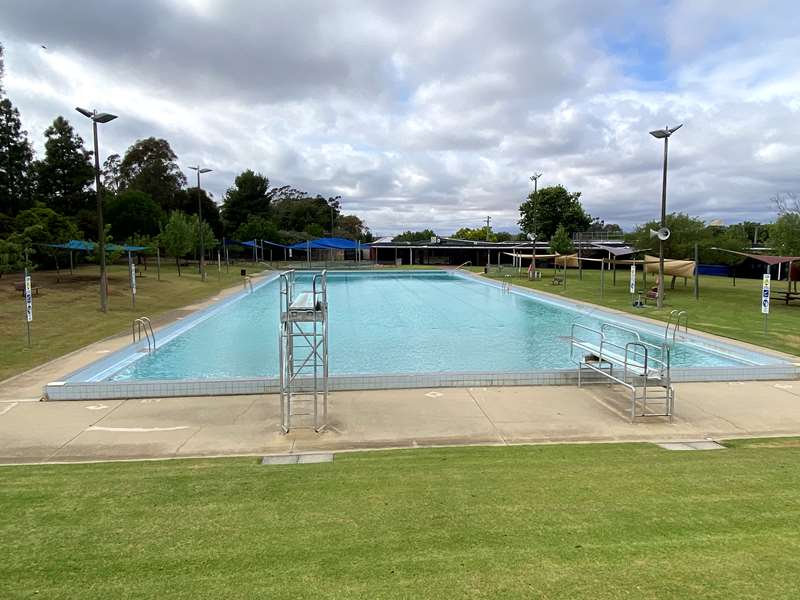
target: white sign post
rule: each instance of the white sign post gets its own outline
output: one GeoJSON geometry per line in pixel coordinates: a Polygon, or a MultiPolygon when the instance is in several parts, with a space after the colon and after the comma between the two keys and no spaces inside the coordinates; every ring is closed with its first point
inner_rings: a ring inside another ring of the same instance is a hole
{"type": "Polygon", "coordinates": [[[629,290],[632,295],[636,293],[636,267],[634,263],[630,268],[630,279],[629,290]]]}
{"type": "Polygon", "coordinates": [[[130,279],[131,291],[132,307],[136,308],[135,307],[136,289],[136,269],[134,264],[132,260],[132,256],[130,251],[128,252],[130,279]]]}
{"type": "Polygon", "coordinates": [[[770,309],[770,281],[771,277],[769,273],[763,275],[761,307],[761,311],[764,316],[764,332],[766,335],[768,328],[768,317],[770,309]]]}
{"type": "Polygon", "coordinates": [[[26,319],[27,333],[27,338],[28,346],[31,347],[31,323],[33,319],[32,312],[32,301],[31,278],[28,274],[27,267],[25,268],[25,278],[24,282],[25,286],[26,319]]]}

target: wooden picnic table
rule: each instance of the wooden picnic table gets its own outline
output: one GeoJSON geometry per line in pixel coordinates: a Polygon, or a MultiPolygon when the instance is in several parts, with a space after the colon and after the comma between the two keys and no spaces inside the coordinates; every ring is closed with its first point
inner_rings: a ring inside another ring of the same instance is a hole
{"type": "MultiPolygon", "coordinates": [[[[15,282],[14,285],[15,291],[20,291],[24,296],[25,290],[25,286],[24,282],[15,282]]],[[[39,287],[32,284],[31,287],[31,291],[32,295],[39,295],[39,287]]]]}
{"type": "Polygon", "coordinates": [[[771,298],[778,298],[783,301],[788,305],[790,301],[796,300],[800,300],[800,292],[795,292],[783,290],[771,290],[771,298]]]}

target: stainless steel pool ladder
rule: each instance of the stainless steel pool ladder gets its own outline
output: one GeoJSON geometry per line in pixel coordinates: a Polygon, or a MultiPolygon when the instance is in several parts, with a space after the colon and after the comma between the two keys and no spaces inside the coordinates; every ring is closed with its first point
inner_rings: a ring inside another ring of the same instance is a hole
{"type": "Polygon", "coordinates": [[[132,322],[132,335],[134,344],[141,340],[143,335],[146,340],[148,349],[148,353],[155,351],[156,347],[156,340],[149,317],[139,317],[132,322]]]}
{"type": "Polygon", "coordinates": [[[245,276],[243,282],[244,289],[247,290],[249,286],[249,292],[252,293],[253,291],[253,285],[252,280],[250,276],[245,276]]]}
{"type": "Polygon", "coordinates": [[[280,292],[281,316],[279,344],[281,420],[281,429],[287,433],[293,428],[312,428],[318,432],[323,430],[327,424],[328,376],[328,327],[327,270],[312,276],[311,290],[295,294],[295,271],[291,270],[280,274],[280,292]]]}
{"type": "Polygon", "coordinates": [[[583,385],[582,372],[587,369],[627,388],[631,392],[630,417],[632,423],[636,417],[668,417],[672,422],[675,395],[670,376],[670,346],[665,343],[660,346],[642,340],[639,331],[613,323],[602,323],[599,330],[577,323],[572,323],[570,339],[570,358],[578,367],[578,386],[583,385]]]}
{"type": "Polygon", "coordinates": [[[688,333],[688,311],[675,309],[671,311],[664,332],[664,342],[668,344],[670,331],[672,329],[671,343],[674,344],[676,340],[676,336],[680,330],[681,322],[683,320],[684,334],[688,333]]]}
{"type": "Polygon", "coordinates": [[[460,265],[455,269],[456,271],[459,270],[468,265],[472,265],[472,262],[470,261],[466,261],[460,265]]]}

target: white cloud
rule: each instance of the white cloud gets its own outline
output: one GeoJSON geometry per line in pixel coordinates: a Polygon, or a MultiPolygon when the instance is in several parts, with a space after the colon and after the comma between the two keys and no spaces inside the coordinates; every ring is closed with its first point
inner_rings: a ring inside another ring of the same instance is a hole
{"type": "Polygon", "coordinates": [[[515,227],[517,206],[530,189],[529,173],[544,171],[540,185],[559,183],[581,192],[591,214],[629,226],[658,214],[662,145],[646,133],[665,124],[687,123],[670,143],[669,207],[706,218],[770,220],[774,215],[768,199],[780,190],[799,190],[800,49],[791,3],[773,3],[767,12],[756,3],[672,2],[643,10],[635,2],[382,2],[224,3],[212,0],[169,0],[105,5],[74,12],[67,6],[34,0],[4,3],[0,35],[6,46],[6,87],[39,149],[42,132],[57,114],[69,116],[87,140],[89,129],[73,109],[77,104],[114,112],[122,118],[102,128],[102,154],[121,153],[134,140],[152,135],[169,139],[183,166],[202,162],[216,171],[206,181],[219,199],[237,173],[249,167],[267,174],[275,184],[291,184],[315,194],[343,195],[344,209],[360,213],[378,233],[433,225],[445,234],[465,225],[480,226],[488,213],[496,226],[515,227]]]}

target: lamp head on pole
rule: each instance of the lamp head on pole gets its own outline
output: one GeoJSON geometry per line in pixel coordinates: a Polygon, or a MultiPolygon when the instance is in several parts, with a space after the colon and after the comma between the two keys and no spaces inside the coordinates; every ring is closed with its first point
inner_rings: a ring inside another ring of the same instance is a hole
{"type": "Polygon", "coordinates": [[[671,128],[667,126],[663,129],[654,130],[649,132],[653,137],[660,139],[667,138],[671,136],[672,134],[683,126],[683,123],[675,127],[671,128]]]}
{"type": "Polygon", "coordinates": [[[192,170],[194,170],[201,174],[212,172],[212,169],[205,168],[201,168],[198,166],[189,166],[188,168],[192,170]]]}
{"type": "Polygon", "coordinates": [[[99,123],[107,123],[119,117],[109,113],[97,113],[97,111],[90,111],[87,109],[79,107],[76,107],[76,111],[77,111],[93,121],[99,123]]]}

